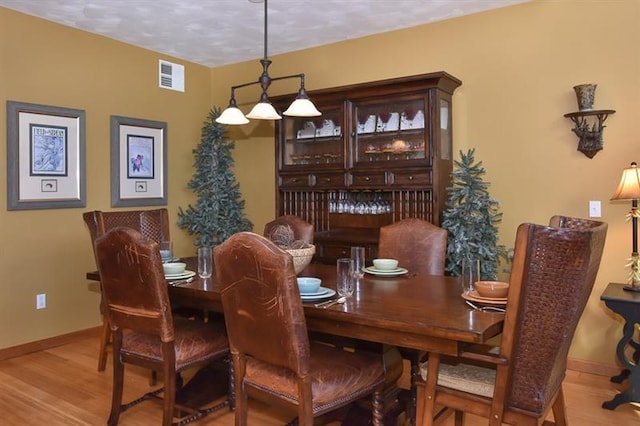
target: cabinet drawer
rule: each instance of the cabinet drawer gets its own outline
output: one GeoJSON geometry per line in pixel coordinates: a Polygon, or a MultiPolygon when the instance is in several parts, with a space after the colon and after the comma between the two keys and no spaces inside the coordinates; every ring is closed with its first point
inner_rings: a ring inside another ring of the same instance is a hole
{"type": "Polygon", "coordinates": [[[306,173],[302,174],[282,175],[280,177],[280,188],[291,188],[295,189],[300,188],[308,188],[310,185],[310,176],[306,173]]]}
{"type": "Polygon", "coordinates": [[[316,188],[323,189],[327,189],[340,188],[345,187],[345,173],[318,173],[311,176],[311,181],[312,185],[316,188]]]}
{"type": "Polygon", "coordinates": [[[391,173],[391,177],[390,181],[392,186],[413,187],[423,187],[432,185],[431,172],[429,171],[396,171],[391,173]]]}
{"type": "Polygon", "coordinates": [[[359,188],[361,187],[365,188],[372,187],[382,187],[386,185],[386,173],[381,171],[377,171],[368,173],[358,172],[352,173],[352,179],[351,186],[355,188],[359,188]]]}
{"type": "MultiPolygon", "coordinates": [[[[317,256],[320,262],[324,263],[333,264],[340,258],[349,258],[351,245],[316,244],[317,256]]],[[[370,265],[373,259],[377,257],[377,246],[365,245],[365,254],[366,264],[370,265]]]]}

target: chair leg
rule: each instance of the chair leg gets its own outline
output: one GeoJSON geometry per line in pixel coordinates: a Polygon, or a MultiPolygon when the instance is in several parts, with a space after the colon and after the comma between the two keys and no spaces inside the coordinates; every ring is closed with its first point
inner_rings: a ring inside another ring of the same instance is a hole
{"type": "Polygon", "coordinates": [[[98,361],[98,371],[101,372],[105,370],[106,366],[107,359],[108,353],[108,346],[110,345],[111,337],[111,331],[107,321],[103,315],[103,323],[100,340],[100,345],[98,361]]]}
{"type": "Polygon", "coordinates": [[[377,389],[373,394],[372,403],[372,414],[373,426],[384,426],[384,401],[381,390],[377,389]]]}
{"type": "Polygon", "coordinates": [[[566,413],[566,408],[562,386],[561,386],[552,407],[555,425],[558,426],[567,426],[566,413]]]}
{"type": "Polygon", "coordinates": [[[410,360],[411,367],[410,376],[410,395],[409,406],[406,413],[409,420],[409,424],[412,426],[416,425],[417,392],[416,383],[419,375],[420,367],[420,353],[416,351],[411,353],[410,360]]]}
{"type": "Polygon", "coordinates": [[[171,426],[173,422],[173,418],[176,393],[176,374],[173,365],[169,365],[166,363],[164,371],[164,384],[163,407],[163,426],[171,426]]]}
{"type": "MultiPolygon", "coordinates": [[[[124,378],[124,366],[119,356],[113,356],[113,380],[111,412],[107,424],[110,426],[114,426],[118,424],[119,417],[122,406],[122,402],[124,378]]],[[[114,343],[113,341],[114,353],[118,351],[122,344],[121,335],[118,337],[114,336],[114,343]]]]}

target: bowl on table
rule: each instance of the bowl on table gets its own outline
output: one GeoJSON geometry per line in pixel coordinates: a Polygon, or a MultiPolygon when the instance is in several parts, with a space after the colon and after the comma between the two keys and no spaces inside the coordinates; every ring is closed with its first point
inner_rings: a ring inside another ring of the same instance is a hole
{"type": "Polygon", "coordinates": [[[300,294],[309,294],[318,292],[322,281],[318,278],[310,277],[298,277],[297,280],[298,285],[300,294]]]}
{"type": "Polygon", "coordinates": [[[178,262],[169,262],[167,263],[163,263],[163,267],[165,275],[177,275],[185,273],[186,263],[178,262]]]}
{"type": "Polygon", "coordinates": [[[315,245],[308,245],[307,247],[296,249],[286,249],[287,252],[292,255],[294,264],[295,273],[298,274],[305,268],[309,265],[312,259],[315,252],[315,245]]]}
{"type": "Polygon", "coordinates": [[[381,258],[379,259],[373,259],[373,264],[375,269],[379,270],[386,271],[396,270],[398,267],[398,260],[392,259],[385,259],[381,258]]]}
{"type": "Polygon", "coordinates": [[[506,298],[508,293],[509,287],[509,283],[505,282],[495,281],[476,281],[475,284],[475,288],[477,292],[481,297],[495,299],[506,298]]]}

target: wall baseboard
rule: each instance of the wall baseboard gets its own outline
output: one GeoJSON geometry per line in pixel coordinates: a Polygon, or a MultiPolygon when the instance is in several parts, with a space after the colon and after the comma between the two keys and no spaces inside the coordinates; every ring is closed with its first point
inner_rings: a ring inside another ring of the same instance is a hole
{"type": "MultiPolygon", "coordinates": [[[[0,361],[11,358],[24,355],[35,352],[74,342],[81,339],[99,336],[102,330],[102,326],[95,327],[66,334],[4,349],[0,349],[0,361]]],[[[620,374],[621,368],[617,366],[604,364],[572,358],[567,359],[567,368],[574,371],[610,377],[620,374]]]]}
{"type": "Polygon", "coordinates": [[[20,356],[39,351],[48,349],[77,341],[89,337],[99,336],[102,329],[102,325],[97,327],[91,328],[53,337],[16,346],[0,349],[0,361],[15,357],[20,356]]]}

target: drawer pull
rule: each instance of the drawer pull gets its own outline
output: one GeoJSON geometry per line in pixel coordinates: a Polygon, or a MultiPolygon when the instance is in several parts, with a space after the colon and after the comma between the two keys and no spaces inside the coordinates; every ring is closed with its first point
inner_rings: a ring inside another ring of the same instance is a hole
{"type": "Polygon", "coordinates": [[[409,181],[412,181],[414,178],[411,174],[408,178],[409,181]]]}
{"type": "Polygon", "coordinates": [[[331,182],[331,178],[327,178],[329,177],[325,178],[325,182],[330,183],[331,182]]]}
{"type": "Polygon", "coordinates": [[[299,179],[295,178],[291,180],[294,184],[295,183],[299,182],[299,179]]]}
{"type": "Polygon", "coordinates": [[[368,182],[369,180],[370,182],[370,177],[368,176],[367,176],[363,179],[368,182]]]}

